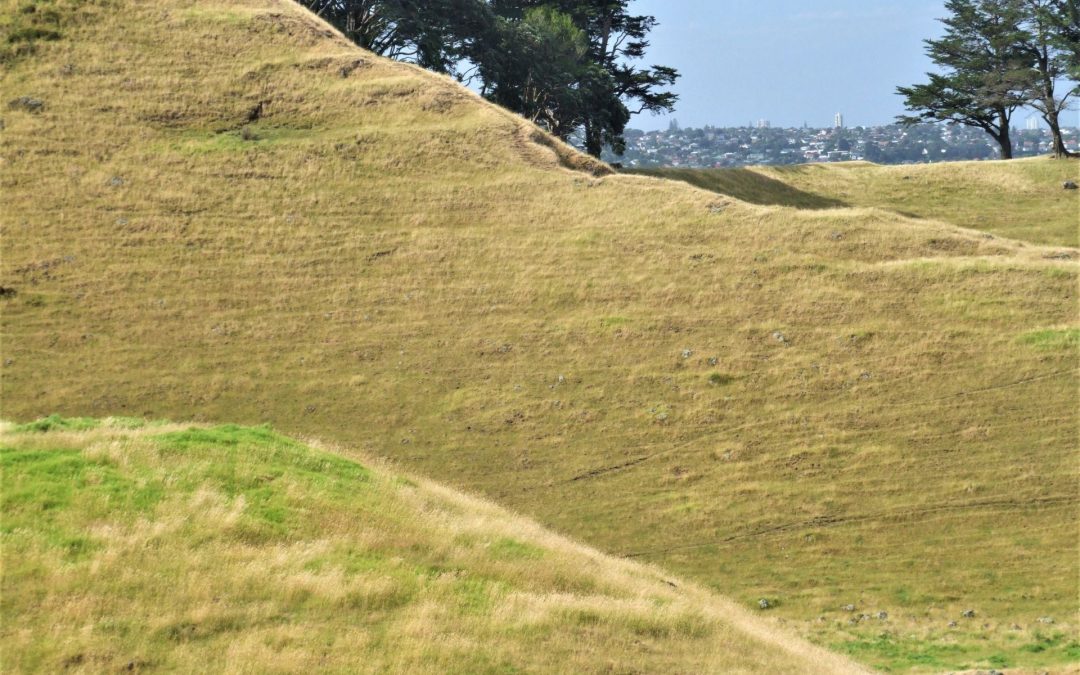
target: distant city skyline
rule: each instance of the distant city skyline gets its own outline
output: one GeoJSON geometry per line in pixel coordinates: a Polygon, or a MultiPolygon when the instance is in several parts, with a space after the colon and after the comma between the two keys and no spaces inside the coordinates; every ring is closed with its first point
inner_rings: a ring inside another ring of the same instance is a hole
{"type": "MultiPolygon", "coordinates": [[[[892,123],[903,110],[902,98],[895,94],[895,87],[919,82],[935,67],[925,55],[923,40],[941,35],[940,17],[945,15],[944,0],[815,0],[810,9],[803,0],[732,0],[721,4],[712,0],[634,0],[632,11],[654,15],[661,24],[649,35],[651,44],[643,63],[673,66],[683,74],[674,90],[681,96],[673,115],[654,116],[647,113],[633,116],[629,127],[646,130],[666,129],[673,118],[685,127],[740,126],[768,119],[773,127],[832,127],[839,112],[846,126],[873,126],[892,123]]],[[[1014,125],[1024,129],[1031,111],[1021,110],[1014,116],[1014,125]]],[[[1076,110],[1067,113],[1063,122],[1069,126],[1080,124],[1076,110]]]]}

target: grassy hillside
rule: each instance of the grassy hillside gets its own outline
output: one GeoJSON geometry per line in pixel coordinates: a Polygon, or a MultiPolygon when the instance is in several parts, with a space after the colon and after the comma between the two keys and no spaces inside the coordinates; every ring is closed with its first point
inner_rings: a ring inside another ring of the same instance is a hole
{"type": "Polygon", "coordinates": [[[516,673],[521,672],[862,672],[854,664],[788,636],[728,602],[650,568],[601,555],[486,503],[277,435],[265,427],[147,425],[131,420],[62,419],[53,417],[0,433],[4,559],[0,639],[5,671],[370,672],[516,673]]]}
{"type": "Polygon", "coordinates": [[[716,170],[672,169],[643,170],[632,172],[684,181],[695,186],[754,203],[791,206],[799,208],[880,207],[912,217],[931,219],[1032,243],[1068,247],[1080,246],[1080,199],[1075,191],[1062,190],[1062,182],[1080,180],[1080,162],[1039,158],[1000,162],[962,162],[904,166],[882,166],[859,162],[716,170]]]}
{"type": "Polygon", "coordinates": [[[447,80],[364,54],[284,0],[115,2],[83,5],[52,39],[2,70],[4,99],[33,98],[2,111],[2,385],[5,417],[24,421],[46,414],[115,415],[272,425],[288,434],[322,436],[503,504],[609,553],[658,564],[755,608],[760,597],[774,601],[768,613],[818,642],[894,670],[1080,662],[1076,643],[1053,635],[1076,635],[1077,557],[1077,251],[1015,241],[875,208],[803,209],[753,204],[670,181],[611,175],[447,80]]]}

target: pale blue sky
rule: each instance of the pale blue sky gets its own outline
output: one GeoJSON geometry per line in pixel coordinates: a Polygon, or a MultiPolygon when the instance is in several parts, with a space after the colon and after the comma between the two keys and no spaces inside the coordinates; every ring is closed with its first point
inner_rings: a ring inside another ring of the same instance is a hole
{"type": "MultiPolygon", "coordinates": [[[[944,0],[636,0],[631,5],[632,12],[655,15],[661,24],[651,35],[652,45],[644,62],[674,66],[683,74],[675,89],[681,95],[674,117],[684,126],[741,126],[764,117],[775,126],[831,126],[834,113],[843,112],[847,126],[889,123],[902,111],[902,99],[894,94],[896,86],[920,82],[932,65],[923,53],[923,39],[940,35],[939,17],[944,16],[944,0]]],[[[670,118],[643,114],[632,119],[630,127],[649,129],[666,127],[670,118]]],[[[1016,124],[1022,126],[1027,113],[1019,113],[1016,124]]]]}

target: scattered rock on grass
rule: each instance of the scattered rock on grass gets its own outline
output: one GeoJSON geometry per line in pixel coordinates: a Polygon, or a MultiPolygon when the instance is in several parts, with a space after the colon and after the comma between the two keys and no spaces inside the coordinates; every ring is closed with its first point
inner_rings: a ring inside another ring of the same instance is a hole
{"type": "Polygon", "coordinates": [[[857,607],[853,604],[849,604],[842,607],[843,612],[844,611],[850,612],[854,612],[856,608],[857,607]]]}
{"type": "Polygon", "coordinates": [[[1054,624],[1055,620],[1051,617],[1047,616],[1040,617],[1036,620],[1040,623],[1047,624],[1054,624]]]}
{"type": "Polygon", "coordinates": [[[968,610],[963,611],[961,615],[963,619],[964,618],[974,618],[976,615],[975,611],[971,609],[966,609],[968,610]]]}
{"type": "Polygon", "coordinates": [[[1065,181],[1063,184],[1063,189],[1068,190],[1076,190],[1080,188],[1076,182],[1072,181],[1065,181]]]}
{"type": "Polygon", "coordinates": [[[8,102],[8,108],[14,110],[22,110],[34,114],[41,113],[46,105],[43,100],[27,96],[21,96],[8,102]]]}
{"type": "Polygon", "coordinates": [[[759,608],[763,610],[768,609],[772,606],[768,599],[763,598],[758,601],[759,608]]]}

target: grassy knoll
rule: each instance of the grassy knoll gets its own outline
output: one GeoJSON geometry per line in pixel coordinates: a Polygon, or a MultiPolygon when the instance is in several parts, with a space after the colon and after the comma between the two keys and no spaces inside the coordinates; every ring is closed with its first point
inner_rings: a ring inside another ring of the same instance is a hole
{"type": "Polygon", "coordinates": [[[799,208],[830,208],[846,206],[886,208],[911,217],[927,218],[1037,244],[1073,247],[1080,245],[1080,199],[1075,191],[1063,191],[1062,182],[1080,180],[1080,162],[1039,158],[1001,162],[961,162],[903,166],[882,166],[859,162],[737,169],[654,169],[633,172],[683,181],[715,192],[755,203],[791,206],[799,208]]]}
{"type": "Polygon", "coordinates": [[[0,437],[3,565],[0,640],[6,672],[117,671],[242,672],[425,672],[460,673],[577,672],[862,672],[853,663],[789,636],[728,602],[648,567],[608,557],[557,536],[485,502],[280,436],[265,427],[141,425],[128,420],[53,419],[8,429],[0,437]]]}
{"type": "MultiPolygon", "coordinates": [[[[1036,631],[1077,629],[1077,294],[1078,251],[978,233],[880,208],[800,208],[750,203],[679,183],[638,176],[612,175],[443,78],[364,54],[284,0],[116,2],[64,23],[64,33],[3,72],[4,96],[40,98],[42,110],[3,109],[0,295],[4,416],[22,421],[57,411],[67,416],[128,416],[258,424],[355,447],[451,485],[477,492],[603,551],[657,564],[755,607],[762,596],[774,600],[768,613],[818,642],[890,670],[1051,665],[1080,660],[1070,640],[1032,648],[1036,631]]],[[[993,204],[995,164],[980,164],[990,178],[971,187],[993,204]]]]}

